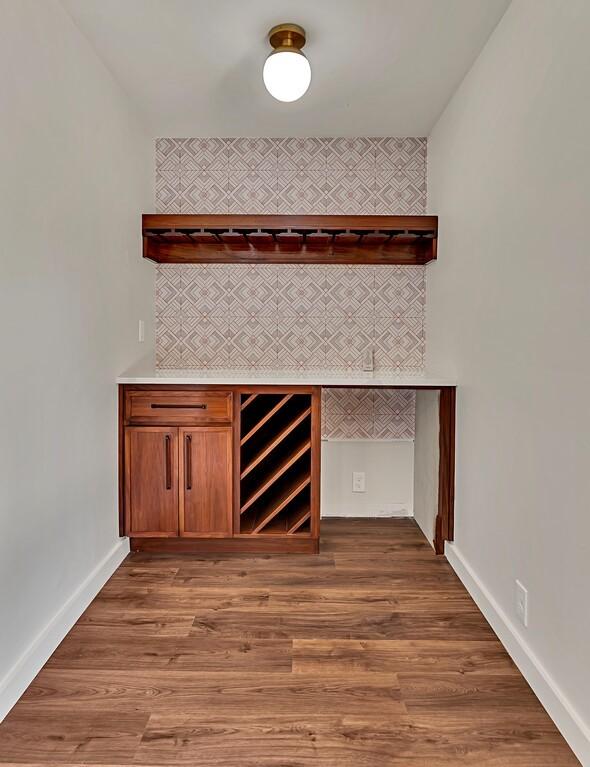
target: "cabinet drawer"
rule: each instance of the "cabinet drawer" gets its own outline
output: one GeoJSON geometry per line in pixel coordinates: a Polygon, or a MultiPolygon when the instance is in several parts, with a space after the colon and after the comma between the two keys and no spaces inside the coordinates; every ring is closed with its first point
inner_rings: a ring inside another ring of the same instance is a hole
{"type": "Polygon", "coordinates": [[[130,391],[126,392],[125,415],[127,423],[140,424],[187,425],[209,423],[226,423],[232,420],[232,393],[221,391],[145,391],[130,391]]]}

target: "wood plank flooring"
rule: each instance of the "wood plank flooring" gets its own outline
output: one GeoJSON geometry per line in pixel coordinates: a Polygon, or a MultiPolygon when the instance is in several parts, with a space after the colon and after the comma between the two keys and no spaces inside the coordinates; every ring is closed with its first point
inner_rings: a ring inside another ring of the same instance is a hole
{"type": "Polygon", "coordinates": [[[412,520],[324,520],[320,555],[190,555],[160,556],[144,553],[129,556],[70,632],[0,728],[0,765],[89,765],[152,767],[176,764],[200,767],[563,767],[579,764],[444,558],[436,557],[412,520]]]}

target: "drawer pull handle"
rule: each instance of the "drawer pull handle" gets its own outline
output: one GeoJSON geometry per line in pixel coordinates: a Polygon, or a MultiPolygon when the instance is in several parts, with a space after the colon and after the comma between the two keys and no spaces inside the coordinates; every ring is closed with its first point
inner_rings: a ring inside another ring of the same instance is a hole
{"type": "Polygon", "coordinates": [[[165,435],[165,482],[166,490],[171,490],[171,440],[170,435],[165,435]]]}
{"type": "Polygon", "coordinates": [[[185,449],[186,483],[186,489],[191,491],[192,487],[192,437],[187,434],[185,438],[185,449]]]}
{"type": "Polygon", "coordinates": [[[183,404],[161,403],[151,403],[150,407],[153,409],[199,409],[206,410],[208,405],[204,403],[198,404],[183,404]]]}

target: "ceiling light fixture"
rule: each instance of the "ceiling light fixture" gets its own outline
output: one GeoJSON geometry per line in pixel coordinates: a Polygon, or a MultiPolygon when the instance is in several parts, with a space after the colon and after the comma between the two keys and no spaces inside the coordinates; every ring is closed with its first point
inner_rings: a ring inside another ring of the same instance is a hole
{"type": "Polygon", "coordinates": [[[292,102],[297,100],[305,94],[311,82],[311,68],[309,62],[301,50],[306,41],[305,29],[295,24],[281,24],[272,28],[269,33],[269,42],[274,49],[266,59],[263,70],[263,78],[265,86],[271,95],[276,99],[283,102],[292,102]]]}

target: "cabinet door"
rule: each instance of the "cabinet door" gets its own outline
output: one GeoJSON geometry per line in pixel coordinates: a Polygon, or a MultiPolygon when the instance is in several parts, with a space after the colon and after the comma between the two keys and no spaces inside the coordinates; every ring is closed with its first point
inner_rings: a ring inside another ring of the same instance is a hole
{"type": "Polygon", "coordinates": [[[127,427],[125,434],[126,533],[134,537],[172,537],[178,535],[178,429],[163,427],[127,427]]]}
{"type": "Polygon", "coordinates": [[[191,429],[180,429],[182,457],[180,471],[180,535],[187,537],[227,537],[232,535],[232,427],[195,427],[191,429]]]}

